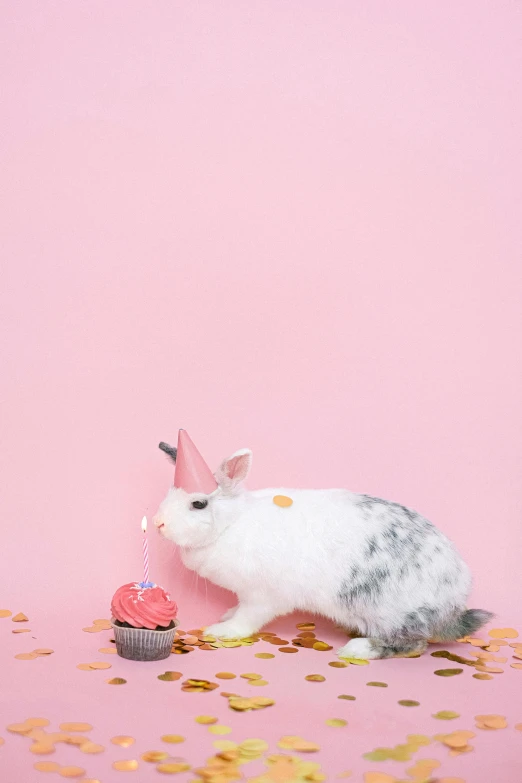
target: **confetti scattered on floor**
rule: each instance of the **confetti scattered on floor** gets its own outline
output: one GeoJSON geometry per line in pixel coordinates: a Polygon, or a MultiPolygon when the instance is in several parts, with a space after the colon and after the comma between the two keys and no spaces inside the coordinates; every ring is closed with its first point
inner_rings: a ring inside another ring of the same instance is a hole
{"type": "Polygon", "coordinates": [[[495,774],[495,757],[502,758],[503,770],[521,770],[522,703],[516,696],[522,683],[522,642],[517,642],[518,630],[509,626],[488,629],[481,637],[467,637],[444,648],[437,644],[419,659],[392,659],[385,661],[332,660],[332,649],[341,647],[348,635],[321,622],[321,639],[314,621],[278,620],[277,627],[243,639],[219,641],[197,629],[177,631],[170,660],[148,664],[122,660],[116,655],[109,619],[96,619],[66,635],[75,638],[74,646],[64,642],[56,628],[46,627],[31,610],[33,636],[10,634],[9,622],[29,622],[26,613],[0,609],[1,656],[4,675],[9,666],[13,674],[5,680],[11,695],[0,739],[0,761],[11,773],[11,779],[32,783],[53,775],[83,783],[108,783],[123,779],[142,781],[172,775],[181,783],[227,783],[238,780],[266,783],[347,779],[369,783],[489,783],[495,774]],[[115,676],[107,679],[95,671],[112,668],[115,676]],[[105,634],[101,647],[89,634],[105,634]],[[457,665],[440,669],[439,658],[457,665]],[[124,690],[107,688],[107,684],[126,684],[124,690]],[[111,662],[96,659],[96,654],[111,655],[111,662]],[[170,668],[174,660],[186,665],[170,668]],[[377,677],[369,679],[367,665],[377,677]]]}

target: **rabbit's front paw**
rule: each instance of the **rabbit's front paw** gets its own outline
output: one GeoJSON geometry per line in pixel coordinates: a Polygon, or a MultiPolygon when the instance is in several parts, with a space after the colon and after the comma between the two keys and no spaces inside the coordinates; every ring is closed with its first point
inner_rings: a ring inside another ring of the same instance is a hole
{"type": "Polygon", "coordinates": [[[250,636],[255,630],[251,628],[234,622],[233,620],[222,622],[210,626],[205,629],[205,636],[212,636],[219,639],[241,639],[250,636]]]}

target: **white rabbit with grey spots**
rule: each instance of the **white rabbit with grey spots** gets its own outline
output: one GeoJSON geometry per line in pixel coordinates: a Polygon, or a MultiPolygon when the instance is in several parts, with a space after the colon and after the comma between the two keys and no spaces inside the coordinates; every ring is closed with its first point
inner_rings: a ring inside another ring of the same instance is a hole
{"type": "MultiPolygon", "coordinates": [[[[219,489],[208,496],[171,487],[153,520],[163,535],[179,546],[184,565],[238,596],[238,604],[217,623],[206,628],[207,633],[222,639],[248,637],[278,616],[298,610],[322,615],[351,630],[358,634],[337,652],[342,656],[365,659],[422,654],[429,640],[450,641],[475,632],[494,615],[486,611],[465,608],[471,585],[470,572],[450,540],[421,515],[398,504],[341,489],[317,490],[278,489],[246,490],[243,485],[251,466],[252,452],[244,448],[223,462],[215,474],[219,489]],[[287,495],[294,503],[284,509],[272,502],[275,495],[287,495]]],[[[177,450],[163,443],[159,445],[175,463],[177,450]]]]}

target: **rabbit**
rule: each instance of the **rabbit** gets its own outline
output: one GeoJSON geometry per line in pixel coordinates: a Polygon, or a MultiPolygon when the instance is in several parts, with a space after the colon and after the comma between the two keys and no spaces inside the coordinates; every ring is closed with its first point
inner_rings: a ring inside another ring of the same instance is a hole
{"type": "MultiPolygon", "coordinates": [[[[322,615],[346,629],[354,629],[357,635],[337,651],[340,658],[365,659],[418,656],[426,650],[428,642],[453,641],[475,632],[494,616],[488,611],[465,608],[471,585],[470,571],[449,539],[423,516],[397,503],[343,489],[263,489],[249,492],[242,486],[251,469],[252,451],[243,448],[224,460],[213,476],[213,491],[188,491],[177,486],[171,487],[153,519],[160,533],[179,547],[184,566],[237,595],[239,603],[222,617],[220,622],[206,627],[206,634],[222,639],[246,638],[254,634],[276,617],[299,610],[322,615]],[[274,502],[275,495],[288,497],[292,504],[282,508],[274,502]]],[[[160,447],[176,464],[177,449],[161,442],[160,447]]]]}

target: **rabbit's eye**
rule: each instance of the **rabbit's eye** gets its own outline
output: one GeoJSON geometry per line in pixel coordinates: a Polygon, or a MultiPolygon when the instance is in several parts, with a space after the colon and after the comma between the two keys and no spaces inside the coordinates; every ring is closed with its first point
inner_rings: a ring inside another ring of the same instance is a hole
{"type": "Polygon", "coordinates": [[[197,500],[192,502],[192,508],[195,509],[200,510],[206,508],[208,504],[208,500],[197,500]]]}

